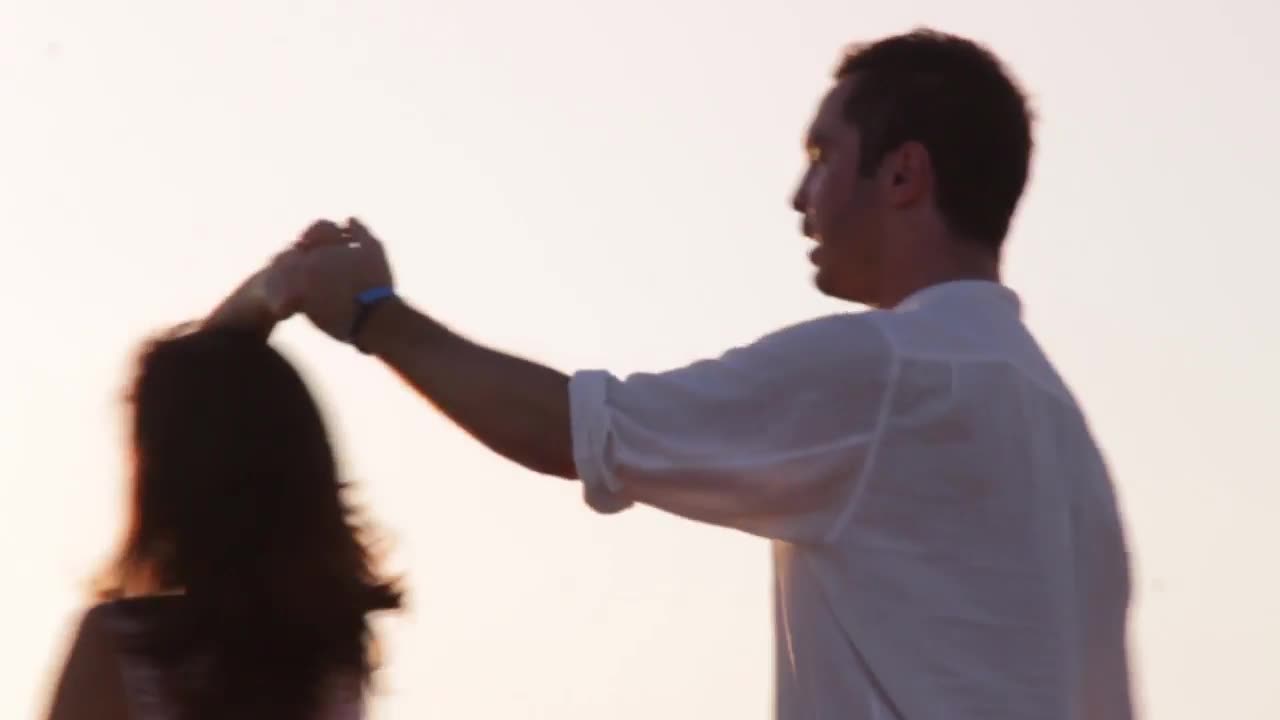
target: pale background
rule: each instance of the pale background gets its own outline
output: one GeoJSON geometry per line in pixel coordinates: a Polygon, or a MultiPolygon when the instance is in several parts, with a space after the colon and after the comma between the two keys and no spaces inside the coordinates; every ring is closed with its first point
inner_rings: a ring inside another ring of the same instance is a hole
{"type": "MultiPolygon", "coordinates": [[[[0,468],[7,510],[1,525],[0,710],[5,718],[35,715],[92,571],[116,537],[122,488],[120,391],[135,341],[157,327],[197,315],[316,216],[360,213],[389,244],[405,293],[466,333],[566,369],[600,365],[619,371],[670,367],[836,307],[812,291],[797,220],[784,204],[802,168],[801,133],[844,43],[929,24],[987,41],[1017,70],[1042,116],[1034,178],[1009,244],[1008,281],[1024,295],[1029,320],[1083,401],[1114,468],[1136,548],[1136,682],[1148,719],[1280,719],[1276,503],[1280,346],[1271,281],[1279,258],[1272,203],[1280,161],[1274,2],[879,2],[703,0],[447,0],[384,2],[0,0],[0,220],[3,224],[0,468]]],[[[277,338],[321,394],[350,472],[396,545],[394,564],[409,573],[413,612],[385,626],[390,660],[375,718],[767,718],[771,699],[768,551],[763,542],[643,511],[601,519],[582,509],[575,486],[514,469],[461,435],[374,362],[325,341],[299,320],[277,338]]]]}

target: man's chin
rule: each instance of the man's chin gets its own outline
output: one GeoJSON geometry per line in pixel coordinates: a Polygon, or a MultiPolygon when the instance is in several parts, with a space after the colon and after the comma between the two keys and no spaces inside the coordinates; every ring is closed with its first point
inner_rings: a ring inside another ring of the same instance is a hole
{"type": "Polygon", "coordinates": [[[814,285],[818,291],[827,296],[839,298],[838,286],[824,269],[819,265],[814,273],[813,280],[814,285]]]}
{"type": "Polygon", "coordinates": [[[874,306],[873,300],[868,297],[869,293],[861,292],[855,287],[851,287],[847,282],[841,283],[838,278],[834,277],[822,267],[818,265],[813,281],[817,290],[828,297],[869,306],[874,306]]]}

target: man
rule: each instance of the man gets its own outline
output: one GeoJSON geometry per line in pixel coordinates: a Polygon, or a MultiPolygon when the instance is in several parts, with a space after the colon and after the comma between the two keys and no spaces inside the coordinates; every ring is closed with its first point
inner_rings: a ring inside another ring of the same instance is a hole
{"type": "Polygon", "coordinates": [[[384,250],[363,225],[319,223],[266,274],[276,282],[274,300],[283,310],[301,309],[322,330],[382,360],[465,430],[505,457],[541,473],[581,480],[590,506],[611,513],[637,503],[772,539],[776,567],[777,717],[789,719],[1126,720],[1131,717],[1126,646],[1129,575],[1124,537],[1108,473],[1077,404],[1020,319],[1019,299],[999,282],[999,252],[1026,181],[1032,144],[1027,103],[994,56],[969,40],[922,30],[853,49],[843,60],[808,132],[809,167],[795,195],[821,292],[873,308],[800,323],[721,356],[667,372],[618,378],[599,370],[565,374],[475,344],[418,311],[394,293],[384,250]]]}

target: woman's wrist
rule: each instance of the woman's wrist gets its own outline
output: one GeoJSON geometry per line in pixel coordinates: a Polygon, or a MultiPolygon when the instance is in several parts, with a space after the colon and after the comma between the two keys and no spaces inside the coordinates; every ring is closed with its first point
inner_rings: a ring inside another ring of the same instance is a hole
{"type": "Polygon", "coordinates": [[[265,277],[265,271],[253,276],[239,287],[218,306],[206,319],[202,325],[203,329],[223,329],[250,332],[261,335],[265,340],[269,335],[278,321],[268,305],[262,287],[265,277]]]}

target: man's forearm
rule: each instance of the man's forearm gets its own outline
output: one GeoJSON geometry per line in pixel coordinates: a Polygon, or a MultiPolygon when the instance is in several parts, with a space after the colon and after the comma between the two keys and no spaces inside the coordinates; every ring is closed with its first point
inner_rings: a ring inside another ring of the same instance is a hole
{"type": "Polygon", "coordinates": [[[573,461],[567,376],[558,371],[474,344],[395,298],[375,309],[360,336],[361,345],[389,365],[443,413],[485,445],[509,459],[535,471],[566,478],[577,477],[573,461]]]}

